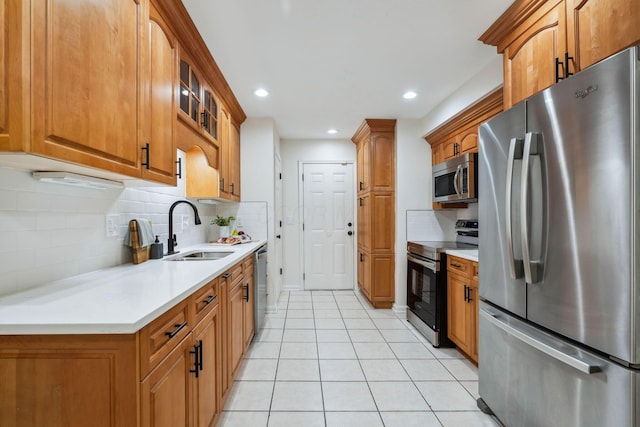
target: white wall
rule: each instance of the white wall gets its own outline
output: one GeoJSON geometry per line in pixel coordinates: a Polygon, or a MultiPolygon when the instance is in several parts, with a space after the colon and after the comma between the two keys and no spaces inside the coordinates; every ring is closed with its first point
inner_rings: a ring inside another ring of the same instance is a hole
{"type": "Polygon", "coordinates": [[[275,260],[275,243],[274,239],[275,233],[275,172],[274,161],[276,153],[279,148],[280,142],[273,118],[249,118],[241,126],[241,194],[242,202],[266,202],[267,228],[267,239],[269,250],[267,257],[268,267],[267,290],[267,309],[270,313],[275,311],[278,297],[281,290],[281,280],[275,260]]]}
{"type": "Polygon", "coordinates": [[[503,84],[503,70],[502,55],[496,55],[494,59],[490,62],[478,73],[465,82],[454,92],[425,116],[422,120],[422,129],[420,134],[424,136],[444,122],[458,113],[499,86],[503,84]]]}
{"type": "MultiPolygon", "coordinates": [[[[0,294],[12,293],[57,280],[95,270],[132,262],[131,249],[123,245],[123,238],[130,219],[139,217],[151,220],[154,233],[159,235],[166,252],[168,232],[168,213],[171,203],[185,196],[184,178],[180,180],[177,187],[157,187],[102,190],[71,187],[63,185],[40,182],[32,178],[29,172],[0,167],[0,233],[2,240],[0,247],[0,294]],[[106,237],[106,215],[117,215],[120,234],[116,237],[106,237]]],[[[179,244],[178,249],[205,241],[209,233],[210,222],[216,211],[215,206],[197,205],[203,224],[195,227],[193,210],[184,203],[174,209],[174,230],[179,244]],[[188,227],[183,230],[181,224],[182,215],[188,216],[188,227]]]]}
{"type": "Polygon", "coordinates": [[[394,310],[400,313],[406,312],[406,214],[407,210],[420,210],[431,209],[431,148],[421,136],[421,120],[398,120],[396,126],[396,216],[395,220],[396,228],[395,257],[395,297],[394,310]]]}
{"type": "Polygon", "coordinates": [[[299,222],[299,215],[302,210],[302,201],[299,197],[300,182],[299,177],[299,163],[305,161],[337,161],[356,162],[356,146],[351,140],[334,139],[322,140],[292,140],[282,139],[281,144],[281,154],[283,174],[283,202],[284,226],[283,230],[284,250],[284,268],[283,289],[292,290],[302,289],[302,255],[303,251],[301,229],[299,222]]]}

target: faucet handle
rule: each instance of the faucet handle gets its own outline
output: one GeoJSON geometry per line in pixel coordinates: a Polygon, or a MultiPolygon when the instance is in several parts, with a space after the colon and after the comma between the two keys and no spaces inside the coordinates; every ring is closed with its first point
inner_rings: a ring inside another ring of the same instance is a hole
{"type": "Polygon", "coordinates": [[[176,234],[172,234],[174,235],[172,237],[174,246],[177,246],[178,245],[177,241],[176,234]]]}

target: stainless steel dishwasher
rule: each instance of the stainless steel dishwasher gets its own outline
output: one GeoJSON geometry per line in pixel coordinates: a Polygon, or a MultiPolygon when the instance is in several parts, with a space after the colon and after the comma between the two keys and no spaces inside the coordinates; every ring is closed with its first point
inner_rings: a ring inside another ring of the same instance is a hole
{"type": "Polygon", "coordinates": [[[255,335],[257,337],[263,326],[266,312],[267,296],[267,246],[266,244],[255,252],[254,273],[255,286],[254,287],[254,303],[255,325],[255,335]]]}

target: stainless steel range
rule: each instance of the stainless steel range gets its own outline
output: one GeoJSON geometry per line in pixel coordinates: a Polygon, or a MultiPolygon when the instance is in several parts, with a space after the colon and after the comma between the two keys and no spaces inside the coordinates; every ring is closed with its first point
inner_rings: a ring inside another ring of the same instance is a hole
{"type": "Polygon", "coordinates": [[[447,337],[447,296],[446,249],[477,249],[478,243],[478,220],[457,220],[456,225],[457,241],[408,241],[407,246],[407,304],[409,308],[406,318],[436,347],[443,347],[455,346],[447,337]]]}

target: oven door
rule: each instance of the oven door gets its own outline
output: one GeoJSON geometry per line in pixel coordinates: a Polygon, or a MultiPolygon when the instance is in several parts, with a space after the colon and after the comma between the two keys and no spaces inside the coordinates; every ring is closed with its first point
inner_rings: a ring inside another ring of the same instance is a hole
{"type": "Polygon", "coordinates": [[[436,333],[440,329],[438,314],[439,310],[438,303],[438,275],[439,266],[437,262],[417,257],[411,254],[407,254],[407,304],[410,311],[436,333]]]}

